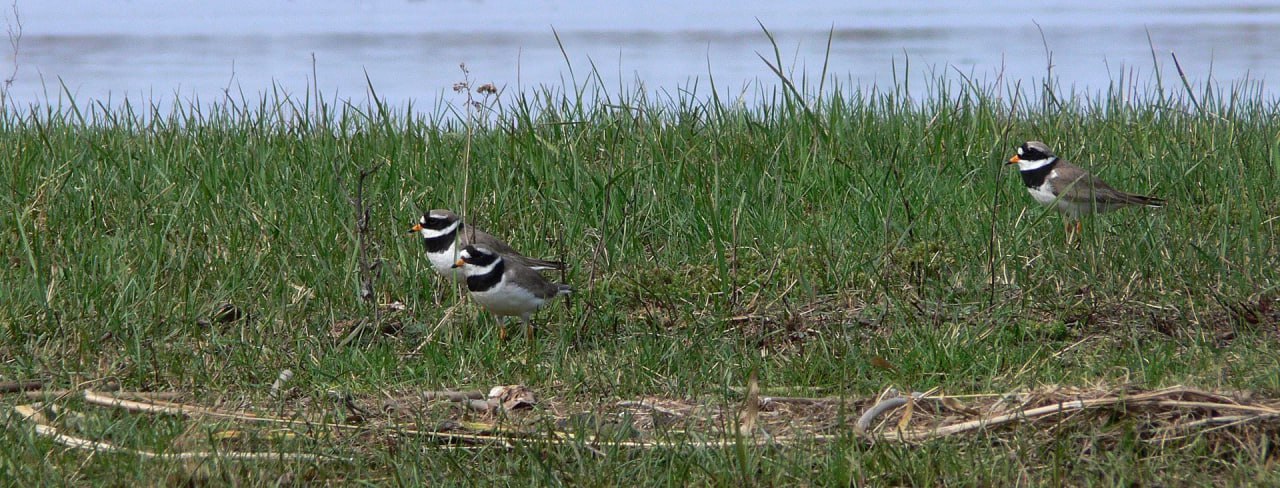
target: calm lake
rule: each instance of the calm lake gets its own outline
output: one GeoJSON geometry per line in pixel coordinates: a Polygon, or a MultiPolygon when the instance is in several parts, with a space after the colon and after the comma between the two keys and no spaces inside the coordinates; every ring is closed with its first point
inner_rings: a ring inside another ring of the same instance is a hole
{"type": "MultiPolygon", "coordinates": [[[[612,93],[640,88],[663,97],[694,89],[706,96],[711,79],[723,97],[750,99],[757,90],[777,86],[777,79],[757,54],[773,59],[773,49],[760,24],[774,33],[788,72],[815,80],[820,75],[830,39],[828,75],[846,85],[890,87],[908,77],[914,93],[937,75],[1036,86],[1047,70],[1046,46],[1052,52],[1053,72],[1062,86],[1082,91],[1105,89],[1111,81],[1132,76],[1147,84],[1157,63],[1169,90],[1181,87],[1170,53],[1175,54],[1191,83],[1259,81],[1269,97],[1276,93],[1267,81],[1280,72],[1280,2],[1250,1],[993,1],[888,2],[671,1],[515,0],[441,1],[429,0],[17,0],[22,32],[8,103],[20,106],[56,102],[68,93],[80,103],[169,102],[175,100],[220,101],[227,92],[253,100],[274,89],[300,97],[314,81],[327,98],[367,100],[366,75],[380,97],[399,107],[409,103],[425,112],[459,100],[449,87],[464,77],[458,65],[465,62],[475,83],[491,82],[508,92],[536,87],[581,85],[597,74],[612,93]]],[[[15,65],[12,49],[5,49],[3,73],[15,65]]],[[[10,28],[15,27],[13,11],[5,11],[10,28]]]]}

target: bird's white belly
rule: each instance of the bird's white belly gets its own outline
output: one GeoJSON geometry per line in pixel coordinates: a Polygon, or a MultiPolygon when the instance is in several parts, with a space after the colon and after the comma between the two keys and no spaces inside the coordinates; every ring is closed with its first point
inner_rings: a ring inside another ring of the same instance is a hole
{"type": "Polygon", "coordinates": [[[507,281],[503,281],[488,290],[477,292],[471,292],[471,296],[486,309],[495,315],[517,316],[532,312],[538,309],[545,301],[522,288],[510,285],[507,281]]]}
{"type": "Polygon", "coordinates": [[[1046,206],[1055,204],[1055,201],[1062,203],[1053,192],[1051,186],[1047,182],[1038,187],[1028,187],[1027,190],[1038,203],[1046,206]]]}
{"type": "Polygon", "coordinates": [[[1046,206],[1055,205],[1058,210],[1071,218],[1079,218],[1083,215],[1090,212],[1095,213],[1103,213],[1115,210],[1118,206],[1102,202],[1094,201],[1092,205],[1084,202],[1075,202],[1060,198],[1054,195],[1052,188],[1047,181],[1039,187],[1033,188],[1029,187],[1028,191],[1036,201],[1046,206]]]}
{"type": "Polygon", "coordinates": [[[452,268],[458,258],[457,253],[456,244],[451,244],[449,248],[441,252],[435,253],[428,253],[428,258],[436,272],[442,276],[450,277],[456,280],[462,280],[463,276],[461,268],[452,268]]]}
{"type": "Polygon", "coordinates": [[[1055,206],[1058,211],[1073,219],[1079,218],[1085,209],[1082,205],[1059,197],[1055,195],[1054,190],[1049,181],[1056,176],[1056,171],[1050,173],[1046,181],[1038,187],[1027,187],[1028,191],[1037,202],[1046,206],[1055,206]]]}

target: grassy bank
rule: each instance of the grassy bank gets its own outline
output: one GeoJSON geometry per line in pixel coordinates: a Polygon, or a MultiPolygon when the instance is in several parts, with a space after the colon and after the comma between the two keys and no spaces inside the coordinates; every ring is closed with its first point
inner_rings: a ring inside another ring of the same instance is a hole
{"type": "MultiPolygon", "coordinates": [[[[352,107],[305,100],[181,107],[168,116],[76,108],[39,112],[10,111],[0,122],[0,230],[0,380],[44,379],[52,387],[187,392],[197,403],[324,412],[337,423],[351,413],[335,396],[521,384],[560,404],[599,406],[630,398],[661,397],[736,406],[751,371],[766,390],[862,398],[889,388],[962,394],[1023,391],[1049,386],[1160,388],[1179,384],[1280,397],[1278,194],[1280,108],[1254,91],[1178,93],[1121,89],[1097,97],[1061,96],[1033,103],[1016,91],[943,81],[927,96],[836,87],[803,99],[781,90],[746,108],[712,94],[685,93],[674,98],[551,90],[477,98],[479,108],[431,118],[381,107],[352,107]],[[493,321],[434,277],[418,240],[403,234],[423,210],[450,207],[533,256],[561,256],[573,265],[567,279],[579,290],[569,308],[559,302],[540,313],[538,339],[499,342],[493,321]],[[1067,246],[1059,216],[1034,204],[1004,160],[1027,139],[1040,139],[1122,189],[1168,198],[1167,209],[1130,209],[1087,221],[1080,245],[1067,246]],[[361,301],[354,191],[359,171],[380,164],[362,185],[370,213],[368,254],[382,260],[374,287],[377,306],[361,301]],[[284,399],[270,398],[270,386],[284,368],[293,371],[284,399]],[[379,306],[374,332],[342,341],[379,306]],[[240,312],[236,321],[211,313],[226,303],[240,312]]],[[[258,482],[342,480],[628,483],[636,479],[725,484],[794,482],[904,484],[1045,482],[1090,479],[1107,482],[1275,482],[1276,429],[1245,447],[1194,434],[1161,444],[1146,440],[1143,420],[1118,414],[1097,423],[1016,427],[911,446],[868,443],[853,435],[852,412],[829,419],[834,439],[789,447],[607,449],[535,442],[506,449],[448,450],[421,436],[345,436],[321,429],[258,441],[276,449],[349,457],[355,462],[219,461],[203,465],[65,450],[10,416],[0,437],[0,468],[21,479],[63,480],[248,477],[258,482]]],[[[214,443],[213,427],[116,411],[78,426],[88,436],[151,451],[214,443]]],[[[551,430],[562,413],[536,409],[519,421],[551,430]]],[[[442,421],[424,413],[419,428],[442,421]]],[[[26,400],[8,394],[5,408],[26,400]]]]}

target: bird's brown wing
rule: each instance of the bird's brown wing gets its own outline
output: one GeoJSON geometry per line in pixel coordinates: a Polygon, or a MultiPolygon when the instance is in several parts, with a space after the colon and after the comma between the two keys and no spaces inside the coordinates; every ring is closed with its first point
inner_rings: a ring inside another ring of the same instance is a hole
{"type": "Polygon", "coordinates": [[[515,263],[507,263],[507,278],[512,280],[522,288],[526,289],[536,296],[544,300],[548,300],[558,295],[567,288],[566,285],[552,283],[536,271],[523,265],[515,263]]]}
{"type": "Polygon", "coordinates": [[[485,246],[511,260],[530,268],[540,267],[558,270],[564,269],[565,265],[561,262],[545,260],[524,256],[502,240],[488,233],[471,227],[463,229],[463,236],[471,243],[485,246]]]}
{"type": "Polygon", "coordinates": [[[1055,170],[1060,181],[1068,182],[1064,188],[1056,188],[1059,198],[1065,201],[1076,204],[1119,205],[1143,205],[1160,206],[1165,202],[1157,198],[1128,193],[1115,189],[1101,179],[1082,169],[1073,165],[1060,163],[1055,170]]]}

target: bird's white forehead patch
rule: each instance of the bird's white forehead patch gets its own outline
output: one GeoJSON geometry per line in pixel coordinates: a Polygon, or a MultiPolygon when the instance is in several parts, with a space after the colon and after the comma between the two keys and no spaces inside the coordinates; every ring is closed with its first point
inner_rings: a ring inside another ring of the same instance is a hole
{"type": "Polygon", "coordinates": [[[1020,157],[1021,156],[1024,154],[1024,151],[1022,147],[1018,147],[1017,149],[1017,153],[1020,157]]]}
{"type": "Polygon", "coordinates": [[[464,260],[467,259],[471,258],[471,255],[469,251],[465,249],[459,253],[459,258],[464,260]]]}

